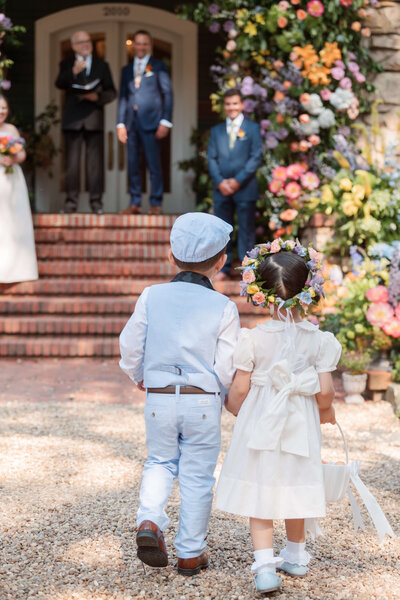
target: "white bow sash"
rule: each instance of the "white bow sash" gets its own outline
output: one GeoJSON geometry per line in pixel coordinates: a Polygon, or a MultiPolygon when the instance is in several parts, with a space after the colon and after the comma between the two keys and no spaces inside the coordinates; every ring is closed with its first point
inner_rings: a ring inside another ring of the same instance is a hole
{"type": "MultiPolygon", "coordinates": [[[[266,374],[270,381],[272,387],[279,391],[271,398],[266,399],[265,411],[261,416],[254,429],[252,437],[247,444],[248,448],[256,450],[275,450],[279,443],[282,451],[309,458],[309,448],[307,422],[302,410],[302,396],[313,396],[320,391],[320,385],[318,375],[314,367],[308,367],[303,372],[296,374],[291,372],[288,361],[285,359],[273,365],[266,374]]],[[[265,385],[267,380],[260,377],[251,379],[255,385],[265,385]]]]}

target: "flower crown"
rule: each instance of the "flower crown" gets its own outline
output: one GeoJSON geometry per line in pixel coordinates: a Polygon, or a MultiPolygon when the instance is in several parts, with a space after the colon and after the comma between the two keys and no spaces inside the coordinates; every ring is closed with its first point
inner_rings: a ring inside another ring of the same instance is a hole
{"type": "Polygon", "coordinates": [[[270,242],[256,245],[252,250],[247,252],[239,268],[242,272],[241,290],[240,295],[244,296],[256,306],[263,306],[271,304],[288,309],[297,306],[303,315],[310,304],[318,304],[319,297],[324,295],[323,285],[325,280],[321,271],[321,255],[310,245],[306,247],[302,246],[298,240],[292,240],[284,241],[280,238],[270,242]],[[282,251],[291,252],[304,258],[311,274],[301,292],[291,298],[284,300],[277,295],[275,288],[268,289],[264,287],[264,281],[259,271],[260,264],[268,257],[282,251]]]}

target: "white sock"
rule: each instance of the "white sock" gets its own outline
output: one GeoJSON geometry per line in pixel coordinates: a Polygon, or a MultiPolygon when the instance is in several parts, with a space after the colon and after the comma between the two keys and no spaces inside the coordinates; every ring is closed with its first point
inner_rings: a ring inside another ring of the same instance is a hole
{"type": "Polygon", "coordinates": [[[305,542],[297,543],[286,540],[286,546],[280,553],[280,557],[290,564],[297,564],[307,566],[311,558],[310,554],[305,550],[306,544],[305,542]]]}
{"type": "Polygon", "coordinates": [[[305,549],[306,543],[304,542],[300,543],[292,542],[288,540],[286,540],[286,546],[289,552],[301,556],[301,555],[305,549]]]}
{"type": "Polygon", "coordinates": [[[263,572],[267,572],[276,573],[276,568],[274,558],[273,548],[268,548],[260,550],[254,551],[254,557],[255,561],[250,569],[253,574],[258,574],[263,572]]]}

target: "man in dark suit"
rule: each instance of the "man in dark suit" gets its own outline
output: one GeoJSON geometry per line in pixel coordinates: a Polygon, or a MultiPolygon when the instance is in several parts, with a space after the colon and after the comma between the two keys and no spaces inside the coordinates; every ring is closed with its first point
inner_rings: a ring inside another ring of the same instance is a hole
{"type": "Polygon", "coordinates": [[[104,169],[103,142],[104,121],[103,106],[115,98],[116,93],[108,63],[92,55],[93,45],[89,34],[84,31],[77,31],[71,38],[71,44],[76,56],[61,62],[59,74],[56,81],[56,86],[66,91],[65,103],[62,118],[62,127],[65,139],[66,161],[66,192],[65,213],[72,213],[77,211],[80,187],[80,164],[82,141],[86,143],[86,167],[90,202],[93,213],[102,214],[103,173],[104,169]]]}
{"type": "Polygon", "coordinates": [[[120,212],[127,214],[137,214],[141,212],[141,195],[140,152],[143,148],[150,175],[151,188],[150,199],[150,214],[160,214],[161,210],[163,191],[163,184],[160,153],[160,140],[168,135],[171,126],[173,99],[171,81],[165,64],[151,56],[152,46],[152,37],[146,30],[139,30],[134,34],[133,41],[135,56],[133,64],[129,64],[122,69],[118,113],[117,135],[120,142],[127,143],[128,161],[129,190],[131,199],[129,208],[120,212]]]}
{"type": "MultiPolygon", "coordinates": [[[[259,193],[256,172],[262,161],[262,141],[259,125],[243,117],[243,101],[240,91],[236,89],[230,89],[224,95],[224,108],[226,116],[226,121],[212,128],[211,131],[207,155],[210,174],[214,184],[213,195],[214,214],[229,223],[233,226],[235,210],[237,215],[238,229],[238,253],[241,261],[246,252],[254,246],[255,240],[255,208],[259,193]]],[[[231,248],[228,244],[228,258],[222,270],[215,278],[220,280],[229,278],[231,263],[231,248]]]]}

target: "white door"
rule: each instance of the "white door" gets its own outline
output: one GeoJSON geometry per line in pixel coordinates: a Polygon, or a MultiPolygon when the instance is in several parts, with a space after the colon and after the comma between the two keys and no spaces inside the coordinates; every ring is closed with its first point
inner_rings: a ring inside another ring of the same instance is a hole
{"type": "MultiPolygon", "coordinates": [[[[57,76],[59,63],[70,52],[69,39],[74,31],[83,29],[88,31],[94,43],[96,54],[109,63],[115,85],[118,91],[121,70],[132,58],[131,39],[137,29],[149,29],[154,39],[154,55],[166,61],[171,71],[174,94],[173,128],[170,136],[162,144],[162,158],[164,178],[164,213],[181,213],[193,209],[194,199],[190,186],[190,177],[177,168],[178,161],[188,158],[192,151],[189,142],[191,129],[196,126],[197,116],[197,28],[193,24],[182,21],[169,12],[132,4],[111,5],[97,4],[60,11],[36,22],[36,73],[35,84],[36,114],[40,113],[52,99],[56,102],[61,112],[64,93],[54,87],[54,82],[57,76]]],[[[105,192],[103,196],[105,212],[115,212],[129,205],[126,150],[117,140],[115,131],[117,107],[117,99],[105,106],[104,150],[104,172],[105,192]]],[[[36,208],[41,212],[58,212],[64,205],[64,156],[62,151],[56,158],[51,177],[47,171],[38,169],[36,173],[36,208]]],[[[81,178],[80,212],[90,212],[85,179],[84,153],[82,153],[81,178]]],[[[149,187],[148,175],[143,164],[143,207],[147,207],[149,187]]],[[[57,146],[62,148],[63,142],[60,127],[55,127],[52,134],[57,146]]]]}

